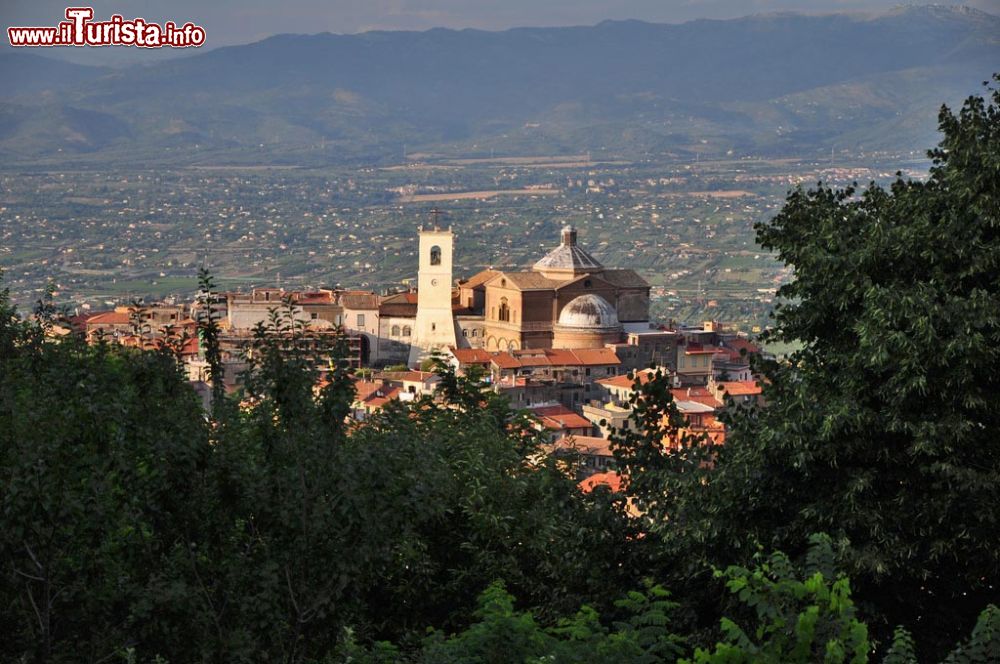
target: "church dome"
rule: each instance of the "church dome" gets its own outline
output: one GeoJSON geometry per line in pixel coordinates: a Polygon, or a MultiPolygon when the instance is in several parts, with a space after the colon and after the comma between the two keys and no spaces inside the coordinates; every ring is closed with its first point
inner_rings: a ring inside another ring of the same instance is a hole
{"type": "Polygon", "coordinates": [[[567,225],[562,229],[560,245],[553,249],[545,256],[534,264],[533,270],[545,274],[550,274],[554,277],[568,278],[582,273],[597,273],[602,271],[605,267],[584,249],[577,244],[577,232],[573,226],[567,225]]]}
{"type": "Polygon", "coordinates": [[[563,327],[588,329],[597,328],[617,328],[620,324],[614,308],[608,301],[598,295],[588,294],[577,297],[570,301],[562,310],[558,319],[558,325],[563,327]]]}

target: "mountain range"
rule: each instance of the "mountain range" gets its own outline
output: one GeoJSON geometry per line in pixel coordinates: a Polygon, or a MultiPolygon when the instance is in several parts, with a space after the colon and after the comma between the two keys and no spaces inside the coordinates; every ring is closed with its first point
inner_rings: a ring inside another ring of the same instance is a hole
{"type": "Polygon", "coordinates": [[[261,41],[123,69],[87,68],[24,51],[0,54],[0,156],[6,164],[88,161],[207,163],[399,162],[404,152],[470,156],[478,154],[575,154],[586,150],[604,157],[640,158],[667,155],[809,155],[831,151],[909,151],[932,146],[939,104],[958,104],[1000,68],[1000,17],[965,7],[904,7],[879,16],[771,14],[728,20],[699,20],[676,25],[614,20],[587,27],[521,28],[497,32],[439,29],[420,32],[370,32],[358,34],[277,35],[261,41]]]}

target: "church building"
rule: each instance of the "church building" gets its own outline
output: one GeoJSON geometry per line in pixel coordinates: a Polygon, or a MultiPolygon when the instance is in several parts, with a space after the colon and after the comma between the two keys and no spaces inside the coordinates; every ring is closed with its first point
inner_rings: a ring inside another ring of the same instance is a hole
{"type": "Polygon", "coordinates": [[[627,333],[649,330],[649,284],[632,269],[607,269],[577,242],[577,232],[571,225],[562,228],[560,244],[525,271],[485,270],[452,286],[453,235],[451,230],[421,229],[417,300],[409,360],[413,365],[437,347],[482,348],[489,351],[534,348],[576,349],[601,347],[622,341],[627,333]]]}

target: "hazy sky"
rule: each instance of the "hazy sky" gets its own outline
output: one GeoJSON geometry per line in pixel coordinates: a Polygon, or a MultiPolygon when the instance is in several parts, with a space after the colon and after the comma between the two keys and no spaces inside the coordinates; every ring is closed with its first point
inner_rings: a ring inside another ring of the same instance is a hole
{"type": "MultiPolygon", "coordinates": [[[[79,0],[78,5],[95,7],[95,19],[104,19],[117,12],[130,19],[139,16],[157,22],[172,20],[181,23],[190,20],[206,28],[209,48],[254,41],[276,33],[357,32],[376,29],[397,29],[420,30],[436,27],[502,29],[518,26],[587,25],[607,19],[633,18],[657,22],[680,22],[698,18],[727,18],[756,13],[788,10],[815,13],[843,11],[883,11],[899,4],[897,0],[263,0],[79,0]]],[[[0,0],[0,21],[4,28],[13,25],[53,25],[61,19],[69,0],[0,0]]],[[[1000,0],[973,0],[964,3],[1000,15],[1000,0]]],[[[111,56],[150,57],[147,50],[118,48],[129,53],[92,54],[103,60],[111,56]]],[[[54,49],[48,54],[66,56],[69,49],[54,49]]]]}

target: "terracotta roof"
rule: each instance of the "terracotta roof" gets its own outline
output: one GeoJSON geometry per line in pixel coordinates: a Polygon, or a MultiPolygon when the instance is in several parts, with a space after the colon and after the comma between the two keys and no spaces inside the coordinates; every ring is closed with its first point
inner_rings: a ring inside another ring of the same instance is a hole
{"type": "Polygon", "coordinates": [[[93,314],[86,319],[86,325],[107,324],[128,324],[130,321],[128,312],[111,311],[93,314]]]}
{"type": "Polygon", "coordinates": [[[389,401],[398,397],[400,392],[399,388],[388,386],[379,381],[358,380],[355,384],[356,392],[355,403],[359,403],[367,407],[375,409],[383,406],[389,401]]]}
{"type": "Polygon", "coordinates": [[[699,403],[714,408],[719,408],[724,405],[719,401],[713,393],[706,388],[702,387],[692,387],[690,388],[673,388],[670,391],[675,401],[687,401],[699,403]]]}
{"type": "Polygon", "coordinates": [[[380,397],[377,393],[366,400],[366,404],[373,409],[381,408],[388,402],[398,398],[400,392],[399,388],[393,387],[383,389],[380,397]]]}
{"type": "Polygon", "coordinates": [[[588,365],[621,365],[620,360],[615,351],[609,348],[599,348],[595,349],[575,349],[571,352],[576,355],[581,364],[588,365]]]}
{"type": "Polygon", "coordinates": [[[379,306],[379,310],[380,314],[391,316],[406,317],[412,317],[416,316],[417,310],[417,294],[410,292],[399,293],[383,298],[379,306]]]}
{"type": "Polygon", "coordinates": [[[380,376],[385,379],[399,381],[422,382],[431,379],[438,379],[437,374],[433,372],[417,371],[396,371],[394,372],[381,372],[380,376]]]}
{"type": "Polygon", "coordinates": [[[483,270],[464,281],[459,281],[459,286],[463,288],[474,288],[484,284],[495,276],[499,274],[499,271],[488,269],[487,270],[483,270]]]}
{"type": "Polygon", "coordinates": [[[575,434],[559,439],[550,445],[551,451],[574,450],[582,454],[593,456],[613,456],[610,447],[611,441],[605,438],[579,435],[575,434]]]}
{"type": "Polygon", "coordinates": [[[747,354],[760,354],[760,347],[748,340],[741,337],[735,337],[737,338],[730,339],[725,342],[725,345],[731,349],[736,351],[738,355],[741,349],[745,349],[747,354]]]}
{"type": "Polygon", "coordinates": [[[356,392],[355,401],[364,401],[374,393],[383,387],[382,382],[377,382],[365,380],[357,380],[355,383],[355,388],[356,392]]]}
{"type": "Polygon", "coordinates": [[[489,364],[493,358],[493,354],[480,348],[452,348],[447,349],[461,364],[489,364]]]}
{"type": "Polygon", "coordinates": [[[589,493],[599,486],[607,486],[613,493],[617,493],[621,491],[623,482],[621,476],[616,472],[611,471],[609,472],[595,474],[581,481],[578,485],[584,493],[589,493]]]}
{"type": "Polygon", "coordinates": [[[378,308],[379,304],[377,295],[373,293],[346,293],[340,296],[340,303],[344,308],[353,309],[373,310],[378,308]]]}
{"type": "Polygon", "coordinates": [[[521,367],[550,366],[557,363],[561,360],[570,362],[574,359],[567,355],[561,355],[556,351],[548,351],[545,349],[525,349],[523,350],[508,351],[509,355],[518,362],[521,367]]]}
{"type": "Polygon", "coordinates": [[[461,349],[452,347],[448,349],[454,357],[462,364],[489,364],[494,354],[482,349],[464,348],[461,349]]]}
{"type": "Polygon", "coordinates": [[[600,379],[594,382],[602,385],[610,387],[626,388],[631,389],[635,382],[635,378],[638,378],[640,385],[644,385],[652,379],[656,372],[652,369],[647,369],[637,372],[635,376],[627,374],[608,378],[600,379]]]}
{"type": "Polygon", "coordinates": [[[417,313],[417,306],[404,304],[383,304],[379,306],[379,316],[402,318],[415,318],[417,313]]]}
{"type": "Polygon", "coordinates": [[[311,291],[307,292],[295,292],[291,294],[294,301],[299,304],[332,304],[334,300],[332,291],[311,291]]]}
{"type": "Polygon", "coordinates": [[[551,366],[555,367],[568,366],[611,366],[621,364],[620,360],[612,348],[596,348],[592,349],[528,349],[494,352],[491,359],[500,369],[508,369],[526,367],[551,366]]]}
{"type": "Polygon", "coordinates": [[[418,300],[418,294],[415,292],[406,291],[384,297],[381,301],[382,303],[397,304],[417,304],[418,300]]]}
{"type": "Polygon", "coordinates": [[[557,430],[583,428],[590,429],[593,425],[589,420],[562,405],[538,407],[529,409],[542,423],[547,429],[557,430]]]}
{"type": "Polygon", "coordinates": [[[600,275],[603,279],[620,288],[648,288],[650,285],[646,280],[633,270],[629,269],[616,269],[612,270],[606,270],[600,275]]]}
{"type": "Polygon", "coordinates": [[[554,289],[564,282],[563,281],[550,279],[538,273],[534,272],[522,271],[524,272],[498,272],[488,283],[491,285],[498,285],[501,278],[506,278],[508,286],[514,287],[519,290],[549,290],[554,289]]]}
{"type": "Polygon", "coordinates": [[[762,393],[762,387],[755,381],[724,381],[717,384],[722,391],[731,396],[738,396],[757,395],[762,393]]]}
{"type": "Polygon", "coordinates": [[[491,362],[502,369],[509,369],[518,368],[522,366],[521,362],[516,359],[507,351],[495,353],[493,356],[491,362]]]}

